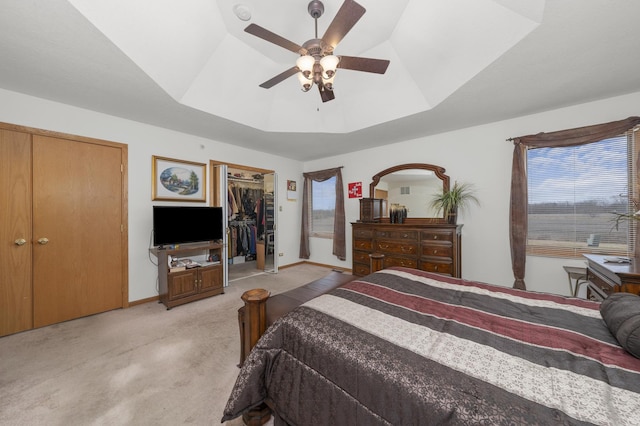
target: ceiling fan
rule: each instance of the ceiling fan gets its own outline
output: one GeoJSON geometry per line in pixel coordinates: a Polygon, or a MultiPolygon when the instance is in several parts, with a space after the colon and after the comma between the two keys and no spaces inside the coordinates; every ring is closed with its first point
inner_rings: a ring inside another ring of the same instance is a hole
{"type": "Polygon", "coordinates": [[[304,92],[309,91],[314,83],[318,87],[322,101],[326,102],[334,99],[333,82],[337,68],[381,74],[385,73],[390,61],[377,59],[348,56],[333,56],[333,50],[337,45],[366,12],[364,7],[352,0],[345,0],[331,23],[322,38],[318,38],[318,19],[324,12],[324,4],[319,0],[312,0],[308,5],[308,12],[315,21],[315,38],[308,40],[301,46],[282,37],[256,24],[251,24],[245,28],[245,32],[263,39],[300,55],[294,66],[259,85],[267,89],[272,87],[297,73],[304,92]]]}

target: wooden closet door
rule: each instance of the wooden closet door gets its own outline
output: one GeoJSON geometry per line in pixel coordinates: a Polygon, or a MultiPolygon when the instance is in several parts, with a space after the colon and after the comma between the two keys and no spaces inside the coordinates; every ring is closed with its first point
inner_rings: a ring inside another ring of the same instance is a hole
{"type": "Polygon", "coordinates": [[[122,307],[123,301],[122,201],[123,182],[121,149],[114,147],[35,135],[33,142],[33,202],[34,326],[38,327],[122,307]]]}
{"type": "Polygon", "coordinates": [[[31,134],[0,129],[0,261],[0,336],[15,333],[32,328],[32,283],[31,206],[31,134]]]}

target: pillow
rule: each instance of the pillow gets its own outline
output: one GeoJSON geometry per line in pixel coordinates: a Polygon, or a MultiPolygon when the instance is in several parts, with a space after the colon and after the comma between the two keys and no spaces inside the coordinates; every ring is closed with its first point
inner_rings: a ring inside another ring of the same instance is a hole
{"type": "Polygon", "coordinates": [[[629,293],[618,292],[612,294],[603,301],[600,306],[600,311],[603,319],[610,331],[617,340],[621,346],[634,356],[640,359],[640,296],[629,293]]]}

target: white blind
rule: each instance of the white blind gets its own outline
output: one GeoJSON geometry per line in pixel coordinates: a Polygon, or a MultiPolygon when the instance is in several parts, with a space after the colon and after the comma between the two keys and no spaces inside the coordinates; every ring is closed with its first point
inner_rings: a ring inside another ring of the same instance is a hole
{"type": "Polygon", "coordinates": [[[335,176],[322,182],[312,181],[311,220],[311,232],[315,234],[333,234],[334,228],[334,224],[336,197],[336,178],[335,176]]]}
{"type": "Polygon", "coordinates": [[[527,150],[528,198],[528,233],[527,250],[529,254],[556,256],[579,256],[583,253],[601,253],[621,255],[633,255],[635,243],[635,223],[622,220],[616,230],[615,212],[628,214],[636,211],[633,201],[637,194],[634,161],[637,154],[632,130],[626,134],[589,144],[563,148],[540,148],[527,150]]]}

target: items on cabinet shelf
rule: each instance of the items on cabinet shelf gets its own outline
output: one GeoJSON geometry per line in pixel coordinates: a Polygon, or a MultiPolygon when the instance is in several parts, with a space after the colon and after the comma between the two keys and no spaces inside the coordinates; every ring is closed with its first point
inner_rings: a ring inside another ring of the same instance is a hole
{"type": "Polygon", "coordinates": [[[224,265],[219,261],[222,254],[222,245],[217,243],[197,243],[193,244],[185,244],[173,249],[160,249],[156,247],[149,250],[158,258],[159,299],[169,309],[179,305],[224,293],[223,272],[224,265]],[[206,260],[211,258],[212,262],[200,262],[187,258],[187,256],[203,255],[206,260]],[[175,260],[177,269],[173,269],[172,265],[175,260]]]}

